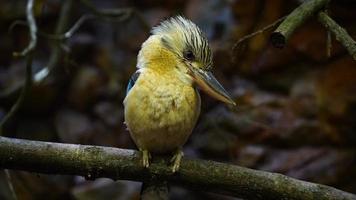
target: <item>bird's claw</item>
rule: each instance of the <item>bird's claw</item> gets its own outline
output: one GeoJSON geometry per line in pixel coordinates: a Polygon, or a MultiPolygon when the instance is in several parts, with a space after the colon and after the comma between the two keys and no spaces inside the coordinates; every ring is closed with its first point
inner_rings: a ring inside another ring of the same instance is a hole
{"type": "Polygon", "coordinates": [[[147,150],[140,150],[142,153],[142,163],[144,168],[148,168],[150,164],[151,155],[150,154],[147,150]]]}
{"type": "Polygon", "coordinates": [[[172,167],[172,172],[174,173],[178,171],[180,166],[181,160],[184,155],[183,151],[180,149],[176,151],[176,152],[171,159],[172,167]]]}

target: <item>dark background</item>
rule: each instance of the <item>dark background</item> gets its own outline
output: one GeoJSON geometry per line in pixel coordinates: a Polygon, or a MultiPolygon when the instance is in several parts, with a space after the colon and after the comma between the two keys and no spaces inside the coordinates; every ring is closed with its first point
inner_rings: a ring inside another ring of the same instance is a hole
{"type": "MultiPolygon", "coordinates": [[[[280,173],[300,179],[329,185],[356,194],[356,164],[355,155],[356,133],[356,63],[342,46],[333,38],[331,56],[326,56],[326,31],[315,18],[309,20],[296,31],[284,49],[275,49],[268,42],[270,30],[247,40],[232,51],[232,45],[242,37],[272,23],[279,18],[289,13],[299,5],[299,1],[267,0],[195,0],[191,1],[173,0],[166,1],[140,0],[105,1],[93,0],[93,4],[97,9],[112,8],[134,8],[139,15],[134,14],[122,21],[99,17],[86,21],[72,37],[60,44],[59,60],[54,58],[55,40],[39,36],[33,64],[35,82],[22,107],[4,126],[4,136],[36,140],[120,147],[134,149],[134,145],[123,123],[123,102],[127,82],[131,74],[135,71],[136,57],[141,45],[149,35],[149,27],[156,25],[163,19],[180,14],[196,22],[207,35],[214,53],[214,73],[239,105],[233,110],[202,93],[202,113],[194,132],[184,149],[186,156],[219,161],[257,169],[280,173]],[[50,65],[51,69],[47,76],[40,76],[39,72],[50,65]]],[[[18,199],[139,199],[140,183],[102,179],[87,181],[81,177],[36,174],[14,171],[10,172],[18,199]]],[[[25,20],[26,1],[0,1],[0,119],[4,116],[17,99],[25,76],[25,59],[12,57],[13,51],[21,51],[29,43],[29,35],[26,26],[16,25],[10,32],[9,27],[15,20],[25,20]]],[[[67,1],[51,0],[37,0],[35,6],[35,16],[39,31],[54,34],[62,5],[67,1]]],[[[329,14],[355,38],[356,1],[331,1],[329,14]]],[[[235,199],[216,195],[196,192],[172,186],[170,194],[171,199],[235,199]]],[[[67,14],[69,19],[66,31],[82,16],[93,12],[76,0],[72,9],[67,14]]],[[[11,199],[5,175],[0,172],[0,199],[11,199]]]]}

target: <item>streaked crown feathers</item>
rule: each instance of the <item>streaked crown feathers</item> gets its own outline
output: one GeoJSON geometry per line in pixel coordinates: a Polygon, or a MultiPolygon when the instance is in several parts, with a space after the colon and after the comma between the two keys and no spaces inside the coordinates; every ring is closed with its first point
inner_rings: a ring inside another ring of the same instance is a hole
{"type": "Polygon", "coordinates": [[[210,47],[208,41],[206,37],[199,27],[191,21],[181,16],[176,16],[178,17],[173,17],[160,23],[160,24],[152,29],[151,34],[161,36],[161,40],[166,47],[176,54],[182,59],[186,59],[184,55],[187,52],[193,52],[195,61],[199,62],[203,65],[201,67],[205,70],[210,70],[212,66],[212,56],[210,47]]]}

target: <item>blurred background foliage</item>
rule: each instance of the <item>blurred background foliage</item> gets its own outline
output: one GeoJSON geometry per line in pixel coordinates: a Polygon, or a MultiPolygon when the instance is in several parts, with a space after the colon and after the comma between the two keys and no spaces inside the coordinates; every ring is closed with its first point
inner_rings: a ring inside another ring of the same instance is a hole
{"type": "MultiPolygon", "coordinates": [[[[9,120],[4,129],[4,136],[36,140],[109,146],[124,148],[135,148],[123,123],[123,104],[126,84],[131,74],[135,71],[136,57],[142,43],[149,35],[148,27],[156,25],[163,19],[179,14],[184,15],[199,25],[209,38],[214,54],[214,73],[236,100],[239,107],[233,110],[203,94],[202,99],[202,114],[193,134],[184,148],[186,156],[222,161],[252,168],[285,174],[300,179],[330,185],[356,194],[356,162],[355,158],[356,134],[356,63],[341,45],[333,39],[331,57],[326,57],[326,30],[314,19],[308,20],[293,36],[285,49],[275,49],[268,43],[269,31],[243,42],[238,48],[232,49],[234,43],[243,36],[260,29],[292,11],[301,2],[277,0],[187,0],[135,0],[107,1],[91,0],[96,9],[111,8],[134,8],[139,15],[131,15],[121,21],[98,17],[86,21],[72,37],[62,43],[40,36],[33,63],[34,83],[19,112],[9,120]],[[45,69],[50,66],[49,74],[45,69]],[[52,58],[58,52],[58,58],[52,58]]],[[[11,171],[12,180],[18,199],[139,199],[140,183],[102,179],[87,181],[81,177],[35,174],[11,171]]],[[[9,30],[10,25],[17,20],[25,20],[26,1],[0,1],[0,119],[4,116],[18,97],[25,75],[25,59],[12,57],[12,53],[26,48],[29,38],[27,26],[18,25],[9,30]]],[[[42,32],[53,33],[58,29],[57,25],[62,5],[67,1],[51,0],[37,0],[35,6],[35,15],[38,27],[42,32]]],[[[356,2],[347,0],[331,1],[329,13],[336,21],[346,28],[353,38],[356,34],[356,2]]],[[[171,186],[171,199],[235,199],[206,193],[201,193],[171,186]]],[[[68,21],[67,30],[82,16],[93,12],[77,0],[67,13],[68,21]]],[[[4,173],[0,172],[0,199],[12,199],[4,173]]]]}

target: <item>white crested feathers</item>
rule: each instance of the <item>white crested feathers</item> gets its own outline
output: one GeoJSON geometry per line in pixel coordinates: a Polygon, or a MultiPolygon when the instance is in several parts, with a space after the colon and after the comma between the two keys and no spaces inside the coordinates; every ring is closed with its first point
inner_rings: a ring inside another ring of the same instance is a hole
{"type": "Polygon", "coordinates": [[[193,52],[196,58],[202,65],[206,69],[210,69],[212,65],[212,56],[210,47],[208,41],[206,37],[203,33],[198,26],[191,21],[181,16],[177,16],[166,20],[162,22],[157,26],[152,29],[151,34],[161,37],[162,43],[169,49],[177,55],[182,59],[184,59],[184,52],[189,50],[193,52]]]}

